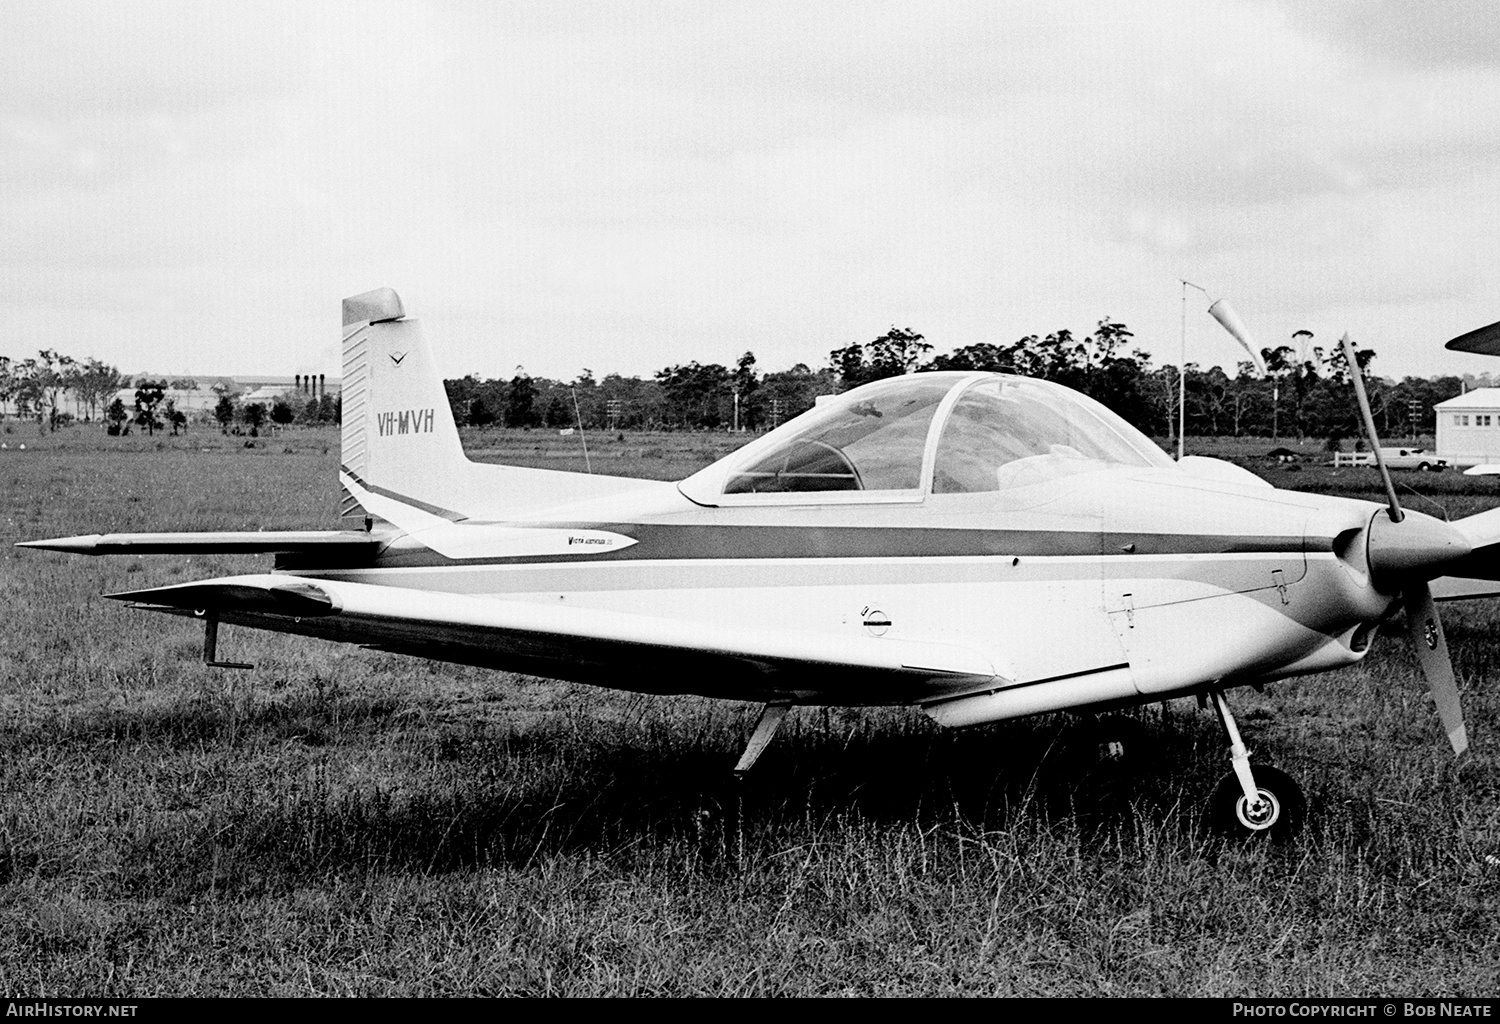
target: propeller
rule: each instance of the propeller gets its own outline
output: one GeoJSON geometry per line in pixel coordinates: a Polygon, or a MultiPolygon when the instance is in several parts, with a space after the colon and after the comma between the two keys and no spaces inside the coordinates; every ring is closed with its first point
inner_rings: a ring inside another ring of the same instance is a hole
{"type": "Polygon", "coordinates": [[[1456,678],[1429,582],[1470,553],[1471,543],[1448,523],[1426,517],[1408,518],[1400,506],[1393,480],[1383,457],[1358,360],[1347,332],[1341,339],[1367,437],[1389,501],[1385,523],[1380,522],[1382,513],[1377,512],[1370,524],[1367,555],[1372,579],[1380,586],[1393,586],[1399,593],[1406,615],[1407,633],[1455,755],[1461,755],[1468,747],[1456,678]]]}

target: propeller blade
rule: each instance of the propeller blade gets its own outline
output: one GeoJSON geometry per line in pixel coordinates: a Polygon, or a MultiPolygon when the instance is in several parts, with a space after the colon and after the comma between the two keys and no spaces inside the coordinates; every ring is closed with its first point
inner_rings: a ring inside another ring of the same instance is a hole
{"type": "Polygon", "coordinates": [[[1400,523],[1404,517],[1389,470],[1385,464],[1364,384],[1362,371],[1347,331],[1341,339],[1367,438],[1370,444],[1376,466],[1381,474],[1388,498],[1391,522],[1400,523]]]}
{"type": "Polygon", "coordinates": [[[1457,755],[1462,754],[1468,746],[1457,684],[1442,627],[1429,586],[1424,582],[1414,582],[1405,588],[1402,596],[1406,614],[1408,634],[1434,700],[1441,723],[1457,755]]]}

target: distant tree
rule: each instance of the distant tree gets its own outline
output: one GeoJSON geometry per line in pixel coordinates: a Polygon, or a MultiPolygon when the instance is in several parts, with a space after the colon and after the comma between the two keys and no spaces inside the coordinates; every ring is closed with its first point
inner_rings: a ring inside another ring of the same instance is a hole
{"type": "Polygon", "coordinates": [[[956,349],[951,353],[937,356],[924,368],[932,370],[952,370],[1002,372],[1015,372],[1014,356],[1010,348],[990,343],[977,343],[956,349]]]}
{"type": "Polygon", "coordinates": [[[1307,330],[1298,330],[1292,334],[1292,344],[1262,351],[1268,373],[1274,383],[1273,396],[1275,400],[1273,438],[1288,426],[1296,431],[1299,442],[1305,440],[1309,423],[1308,412],[1308,399],[1316,384],[1321,379],[1320,368],[1323,362],[1322,349],[1312,345],[1314,334],[1307,330]],[[1280,419],[1283,403],[1289,404],[1289,421],[1280,419]]]}
{"type": "Polygon", "coordinates": [[[4,418],[5,412],[4,405],[10,401],[15,389],[15,381],[12,371],[12,361],[10,357],[0,355],[0,419],[4,418]]]}
{"type": "Polygon", "coordinates": [[[574,407],[569,390],[565,385],[561,385],[548,381],[546,386],[540,389],[537,405],[541,410],[541,420],[544,425],[554,428],[565,428],[576,425],[574,407]]]}
{"type": "Polygon", "coordinates": [[[1147,432],[1166,438],[1169,443],[1175,440],[1178,428],[1179,384],[1179,368],[1175,366],[1167,366],[1148,371],[1142,379],[1143,391],[1149,413],[1147,432]]]}
{"type": "Polygon", "coordinates": [[[187,432],[188,417],[185,412],[176,408],[175,399],[168,397],[163,404],[163,420],[172,427],[172,435],[176,436],[180,428],[185,435],[187,432]]]}
{"type": "Polygon", "coordinates": [[[1214,366],[1205,371],[1190,373],[1187,382],[1187,393],[1190,428],[1195,435],[1219,436],[1222,432],[1222,421],[1226,416],[1231,403],[1232,382],[1220,367],[1214,366]]]}
{"type": "Polygon", "coordinates": [[[463,419],[467,424],[478,427],[484,427],[493,424],[496,420],[495,414],[482,398],[475,396],[469,400],[463,419]]]}
{"type": "Polygon", "coordinates": [[[745,351],[737,361],[729,382],[732,395],[738,395],[739,425],[741,429],[757,429],[762,419],[762,412],[759,400],[760,379],[755,369],[756,359],[752,351],[745,351]]]}
{"type": "Polygon", "coordinates": [[[243,405],[240,409],[240,415],[241,421],[250,427],[252,436],[258,435],[259,427],[264,423],[267,413],[267,409],[264,403],[255,402],[243,405]]]}
{"type": "Polygon", "coordinates": [[[221,428],[221,433],[227,433],[236,416],[236,407],[234,397],[227,393],[221,393],[214,409],[214,416],[221,428]]]}
{"type": "Polygon", "coordinates": [[[120,398],[116,397],[106,409],[105,416],[108,424],[107,432],[112,435],[128,434],[130,414],[120,398]]]}
{"type": "Polygon", "coordinates": [[[59,405],[62,394],[68,389],[75,363],[73,357],[59,354],[56,350],[41,350],[34,369],[35,387],[47,414],[49,429],[55,431],[58,425],[59,405]]]}
{"type": "Polygon", "coordinates": [[[274,423],[283,426],[292,423],[296,416],[296,412],[288,402],[285,396],[279,396],[273,402],[270,411],[270,417],[274,423]]]}
{"type": "Polygon", "coordinates": [[[155,414],[157,407],[165,400],[166,381],[141,378],[136,381],[135,401],[136,421],[148,428],[148,434],[153,435],[156,428],[161,425],[155,414]]]}
{"type": "Polygon", "coordinates": [[[45,384],[44,369],[35,358],[28,358],[15,365],[12,369],[13,384],[11,394],[18,418],[35,418],[41,424],[41,416],[45,403],[45,384]]]}
{"type": "Polygon", "coordinates": [[[1465,382],[1457,376],[1426,378],[1407,377],[1392,388],[1390,399],[1387,405],[1388,417],[1383,429],[1385,434],[1393,437],[1410,435],[1414,438],[1419,434],[1434,434],[1436,429],[1435,404],[1462,394],[1465,382]],[[1415,419],[1411,416],[1415,409],[1415,419]]]}
{"type": "MultiPolygon", "coordinates": [[[[506,409],[506,382],[497,379],[483,380],[471,373],[462,378],[445,380],[444,385],[456,425],[486,426],[498,422],[503,422],[506,409]]],[[[331,418],[328,403],[320,403],[319,415],[325,421],[331,418]]]]}
{"type": "Polygon", "coordinates": [[[1256,432],[1257,425],[1252,418],[1253,414],[1267,410],[1270,404],[1270,387],[1268,382],[1257,375],[1255,365],[1246,359],[1238,363],[1230,398],[1234,437],[1238,437],[1247,432],[1256,432]]]}
{"type": "Polygon", "coordinates": [[[688,364],[668,367],[658,371],[655,376],[662,389],[665,407],[664,413],[668,422],[675,426],[689,428],[716,428],[725,421],[726,406],[732,407],[732,396],[729,389],[730,371],[722,364],[701,364],[695,361],[688,364]]]}
{"type": "Polygon", "coordinates": [[[119,370],[91,357],[75,367],[68,385],[80,403],[86,408],[88,417],[93,419],[100,406],[125,385],[125,378],[119,370]]]}
{"type": "Polygon", "coordinates": [[[517,427],[527,427],[540,425],[541,418],[534,406],[537,398],[537,389],[531,377],[518,367],[518,371],[511,381],[507,390],[504,418],[506,426],[517,427]]]}
{"type": "Polygon", "coordinates": [[[296,421],[307,425],[315,425],[321,422],[321,415],[322,404],[319,398],[309,396],[297,412],[296,421]]]}
{"type": "MultiPolygon", "coordinates": [[[[1350,384],[1352,379],[1343,345],[1341,344],[1334,347],[1326,359],[1326,376],[1342,384],[1350,384]]],[[[1367,374],[1376,356],[1375,350],[1367,348],[1361,349],[1355,348],[1355,357],[1361,372],[1367,374]]]]}
{"type": "Polygon", "coordinates": [[[857,343],[829,352],[830,365],[839,378],[841,386],[844,390],[877,380],[898,376],[914,371],[933,346],[925,341],[922,335],[908,328],[892,327],[888,332],[871,342],[861,345],[857,343]]]}
{"type": "Polygon", "coordinates": [[[662,388],[659,382],[634,376],[627,378],[617,374],[609,374],[600,382],[599,389],[608,417],[610,401],[618,403],[613,423],[616,428],[640,428],[659,424],[664,416],[665,402],[662,388]]]}
{"type": "Polygon", "coordinates": [[[479,379],[471,373],[462,378],[443,381],[446,396],[449,402],[456,426],[462,427],[469,424],[469,411],[480,383],[479,379]]]}
{"type": "Polygon", "coordinates": [[[758,391],[758,399],[765,426],[773,427],[814,407],[817,396],[837,393],[838,380],[833,369],[813,371],[805,364],[798,363],[788,370],[768,373],[762,377],[758,391]]]}
{"type": "Polygon", "coordinates": [[[580,419],[587,429],[600,429],[605,425],[606,413],[605,401],[591,369],[585,367],[571,384],[567,386],[569,401],[576,409],[575,418],[580,419]]]}

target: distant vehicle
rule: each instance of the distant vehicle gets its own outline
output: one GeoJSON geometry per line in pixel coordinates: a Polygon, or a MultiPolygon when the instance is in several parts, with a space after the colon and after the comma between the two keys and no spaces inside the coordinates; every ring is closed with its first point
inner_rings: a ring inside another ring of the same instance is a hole
{"type": "Polygon", "coordinates": [[[1389,469],[1413,469],[1421,471],[1439,472],[1448,467],[1447,460],[1436,457],[1432,452],[1419,448],[1384,448],[1380,449],[1385,463],[1389,469]]]}
{"type": "MultiPolygon", "coordinates": [[[[1447,460],[1436,457],[1428,450],[1417,448],[1391,448],[1383,447],[1380,449],[1385,465],[1390,469],[1414,470],[1439,472],[1448,467],[1447,460]]],[[[1332,466],[1376,466],[1372,452],[1366,451],[1336,453],[1332,466]]]]}

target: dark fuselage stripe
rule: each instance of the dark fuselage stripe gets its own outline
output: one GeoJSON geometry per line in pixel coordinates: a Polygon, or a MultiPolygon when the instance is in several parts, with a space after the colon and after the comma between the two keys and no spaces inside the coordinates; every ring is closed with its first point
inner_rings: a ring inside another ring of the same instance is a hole
{"type": "MultiPolygon", "coordinates": [[[[584,529],[613,532],[639,541],[621,550],[554,555],[453,559],[431,550],[388,550],[372,563],[373,568],[546,564],[550,563],[741,559],[809,559],[824,558],[1108,556],[1246,554],[1303,554],[1303,537],[1184,534],[1101,534],[1091,531],[900,527],[621,524],[593,523],[545,524],[548,529],[584,529]]],[[[305,557],[283,567],[315,569],[316,557],[305,557]]]]}

